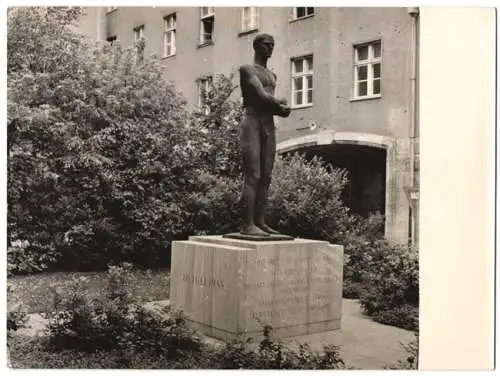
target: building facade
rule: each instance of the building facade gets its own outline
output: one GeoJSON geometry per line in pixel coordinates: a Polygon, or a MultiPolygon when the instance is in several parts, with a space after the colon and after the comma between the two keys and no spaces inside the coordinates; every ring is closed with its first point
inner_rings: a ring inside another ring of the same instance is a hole
{"type": "Polygon", "coordinates": [[[386,216],[385,233],[390,242],[417,242],[418,224],[418,24],[418,9],[414,8],[236,7],[87,7],[87,14],[81,22],[81,30],[97,40],[119,41],[123,45],[131,45],[141,37],[146,39],[144,54],[155,53],[162,58],[167,78],[172,80],[191,106],[200,106],[200,78],[222,73],[236,73],[239,66],[251,62],[253,57],[252,40],[261,31],[275,36],[275,49],[268,65],[277,75],[277,96],[286,98],[292,107],[292,113],[288,119],[277,119],[278,153],[302,152],[308,155],[319,155],[334,165],[348,169],[351,181],[343,198],[353,211],[363,215],[378,211],[386,216]]]}

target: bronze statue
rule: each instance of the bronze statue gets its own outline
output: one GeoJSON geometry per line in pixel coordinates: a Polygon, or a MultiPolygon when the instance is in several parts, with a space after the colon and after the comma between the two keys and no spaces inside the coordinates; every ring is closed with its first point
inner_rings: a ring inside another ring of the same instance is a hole
{"type": "Polygon", "coordinates": [[[278,99],[274,97],[276,82],[276,75],[267,68],[267,60],[271,57],[274,47],[274,39],[271,35],[263,33],[256,36],[253,42],[254,54],[254,61],[252,65],[244,65],[239,68],[240,78],[240,84],[245,112],[241,125],[241,134],[240,138],[244,171],[244,187],[242,195],[243,219],[243,224],[240,235],[259,238],[290,238],[269,227],[264,220],[267,198],[276,151],[276,134],[273,116],[289,117],[290,109],[285,99],[278,99]]]}

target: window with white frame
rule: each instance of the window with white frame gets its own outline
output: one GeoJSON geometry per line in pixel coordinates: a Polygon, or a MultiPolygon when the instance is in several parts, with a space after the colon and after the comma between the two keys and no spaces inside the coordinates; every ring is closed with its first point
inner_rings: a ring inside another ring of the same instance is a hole
{"type": "Polygon", "coordinates": [[[243,32],[258,29],[259,21],[259,9],[256,7],[243,7],[242,9],[241,16],[242,14],[241,21],[241,31],[243,32]]]}
{"type": "Polygon", "coordinates": [[[213,78],[212,76],[206,76],[197,80],[198,96],[198,105],[201,111],[207,116],[210,112],[210,107],[207,102],[207,99],[210,93],[211,88],[212,84],[213,78]]]}
{"type": "Polygon", "coordinates": [[[176,51],[176,15],[175,13],[168,15],[164,18],[164,51],[163,56],[166,57],[170,56],[175,55],[176,51]]]}
{"type": "Polygon", "coordinates": [[[313,55],[292,59],[292,101],[292,107],[299,107],[313,105],[313,55]]]}
{"type": "Polygon", "coordinates": [[[306,17],[314,14],[314,7],[294,7],[293,10],[293,18],[296,19],[306,17]]]}
{"type": "Polygon", "coordinates": [[[215,18],[215,11],[214,7],[200,7],[200,44],[207,43],[213,41],[214,28],[215,18]]]}
{"type": "Polygon", "coordinates": [[[106,7],[106,12],[109,13],[119,8],[116,6],[112,6],[110,7],[106,7]]]}
{"type": "Polygon", "coordinates": [[[381,41],[376,41],[370,43],[354,46],[354,98],[363,98],[376,97],[381,95],[381,41]]]}

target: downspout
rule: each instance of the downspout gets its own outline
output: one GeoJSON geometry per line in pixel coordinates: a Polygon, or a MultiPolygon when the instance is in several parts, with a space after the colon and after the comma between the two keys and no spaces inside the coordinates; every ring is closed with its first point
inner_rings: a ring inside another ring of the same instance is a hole
{"type": "MultiPolygon", "coordinates": [[[[410,47],[411,61],[410,90],[410,156],[410,176],[409,187],[416,188],[415,167],[415,162],[416,152],[415,143],[417,135],[418,117],[418,107],[417,86],[418,62],[419,57],[418,52],[418,31],[419,7],[409,7],[407,11],[412,18],[411,49],[410,47]]],[[[413,208],[412,213],[411,239],[412,245],[416,245],[418,236],[418,211],[413,208]]],[[[418,206],[418,201],[413,203],[418,206]]]]}
{"type": "Polygon", "coordinates": [[[97,14],[96,17],[97,20],[96,25],[96,39],[99,41],[101,41],[101,36],[102,18],[102,7],[99,7],[95,9],[97,14]]]}

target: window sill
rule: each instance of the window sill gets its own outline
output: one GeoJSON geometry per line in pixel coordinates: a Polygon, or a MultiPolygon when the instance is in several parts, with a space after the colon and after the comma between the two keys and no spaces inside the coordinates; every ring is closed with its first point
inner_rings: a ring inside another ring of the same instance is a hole
{"type": "Polygon", "coordinates": [[[312,15],[308,15],[301,17],[297,18],[293,18],[289,20],[289,23],[292,23],[306,19],[314,17],[315,14],[310,14],[312,15]]]}
{"type": "Polygon", "coordinates": [[[291,107],[291,110],[301,109],[313,107],[314,104],[312,102],[311,104],[295,105],[291,107]]]}
{"type": "Polygon", "coordinates": [[[175,52],[174,54],[169,55],[165,55],[160,59],[163,60],[175,57],[176,56],[175,52]]]}
{"type": "Polygon", "coordinates": [[[380,94],[379,95],[375,95],[360,97],[351,97],[350,102],[354,102],[368,100],[381,99],[382,97],[380,94]]]}
{"type": "Polygon", "coordinates": [[[209,40],[209,41],[202,42],[198,42],[197,47],[198,49],[201,48],[208,46],[214,45],[214,41],[213,40],[209,40]]]}
{"type": "Polygon", "coordinates": [[[254,33],[258,31],[260,29],[256,28],[251,28],[253,29],[243,30],[245,31],[240,31],[238,34],[239,37],[254,33]]]}

